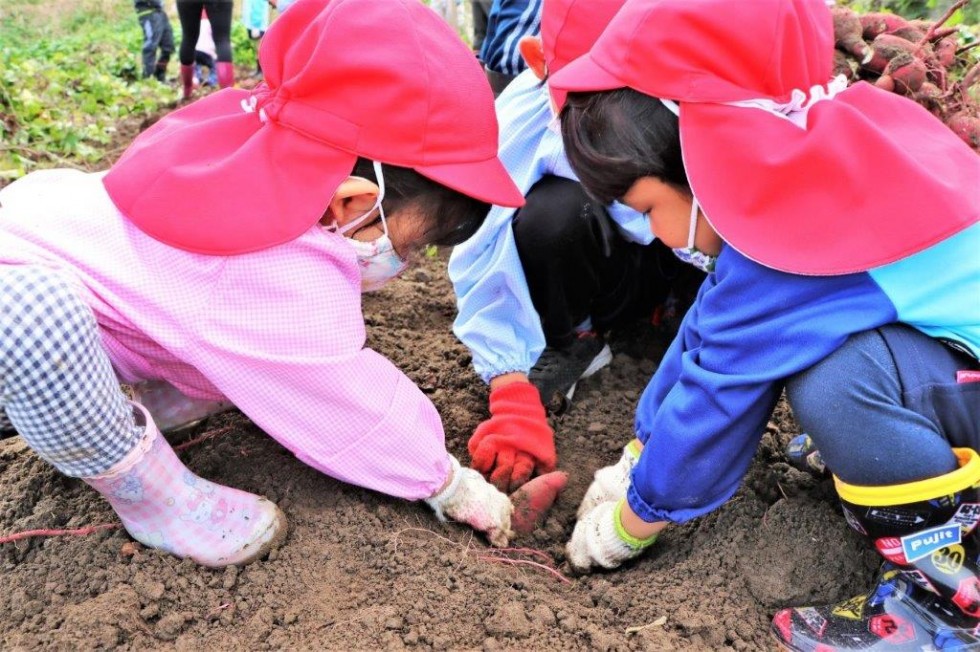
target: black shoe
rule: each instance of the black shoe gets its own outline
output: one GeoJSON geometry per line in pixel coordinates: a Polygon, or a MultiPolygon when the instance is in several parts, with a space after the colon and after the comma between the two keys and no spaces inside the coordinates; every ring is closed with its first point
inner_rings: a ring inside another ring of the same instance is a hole
{"type": "Polygon", "coordinates": [[[547,347],[543,352],[529,374],[529,381],[538,388],[545,407],[555,413],[560,413],[567,409],[579,380],[591,376],[612,361],[612,352],[603,337],[592,332],[583,332],[571,344],[564,348],[547,347]]]}

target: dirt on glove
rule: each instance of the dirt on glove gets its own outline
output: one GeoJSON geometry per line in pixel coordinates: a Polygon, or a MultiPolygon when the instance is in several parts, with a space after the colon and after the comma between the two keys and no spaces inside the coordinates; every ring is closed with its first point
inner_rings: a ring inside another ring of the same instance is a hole
{"type": "MultiPolygon", "coordinates": [[[[564,578],[568,573],[563,548],[574,526],[575,510],[596,469],[615,462],[632,435],[633,409],[665,343],[646,325],[614,342],[613,365],[580,384],[573,407],[554,424],[561,469],[568,473],[567,486],[535,530],[510,544],[529,549],[495,556],[480,537],[461,525],[440,523],[424,504],[401,501],[337,482],[302,464],[236,411],[215,417],[184,436],[218,435],[182,451],[182,459],[202,477],[270,497],[285,511],[291,526],[286,543],[265,561],[240,569],[208,570],[132,543],[124,531],[112,530],[81,537],[34,538],[0,545],[0,649],[242,650],[291,649],[644,650],[755,650],[771,647],[768,631],[770,616],[782,606],[843,600],[868,588],[877,561],[842,519],[831,483],[796,470],[786,463],[782,447],[799,429],[783,403],[776,410],[743,485],[733,499],[711,515],[665,532],[649,553],[616,572],[564,578]]],[[[470,355],[450,331],[456,307],[441,254],[364,301],[370,346],[394,360],[434,402],[443,416],[449,449],[465,463],[467,439],[487,415],[487,389],[472,371],[470,355]]],[[[70,528],[117,521],[109,506],[81,482],[58,475],[16,439],[0,440],[0,535],[37,528],[70,528]]]]}

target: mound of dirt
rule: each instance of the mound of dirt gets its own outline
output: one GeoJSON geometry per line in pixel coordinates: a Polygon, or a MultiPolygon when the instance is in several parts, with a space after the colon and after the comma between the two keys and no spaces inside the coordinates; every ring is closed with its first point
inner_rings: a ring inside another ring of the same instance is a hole
{"type": "MultiPolygon", "coordinates": [[[[485,542],[462,526],[439,523],[428,508],[342,484],[307,468],[237,412],[216,416],[185,437],[220,430],[224,433],[181,452],[186,464],[206,478],[268,496],[282,507],[292,524],[288,539],[268,560],[242,569],[209,570],[133,544],[121,529],[79,537],[36,538],[0,545],[0,648],[238,650],[293,648],[388,649],[576,650],[759,649],[771,647],[768,631],[771,614],[785,605],[842,600],[867,588],[876,562],[842,520],[831,484],[788,467],[781,449],[799,431],[784,403],[777,408],[744,484],[735,497],[715,513],[666,532],[650,553],[618,572],[570,578],[562,549],[574,525],[575,510],[596,468],[614,462],[631,435],[635,403],[656,366],[655,357],[663,344],[652,336],[619,343],[613,365],[580,384],[573,408],[555,421],[561,468],[569,473],[568,487],[540,528],[513,545],[529,549],[494,556],[485,542]]],[[[487,414],[485,385],[473,374],[468,353],[450,332],[456,304],[439,256],[364,301],[371,346],[392,359],[431,397],[443,415],[449,450],[465,461],[469,433],[487,414]]],[[[0,441],[0,535],[36,528],[70,528],[117,521],[107,504],[83,483],[60,476],[14,439],[0,441]]]]}

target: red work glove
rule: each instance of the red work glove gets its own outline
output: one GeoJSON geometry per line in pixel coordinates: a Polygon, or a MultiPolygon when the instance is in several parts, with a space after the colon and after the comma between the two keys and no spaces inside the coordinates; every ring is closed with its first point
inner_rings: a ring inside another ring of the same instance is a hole
{"type": "Polygon", "coordinates": [[[491,417],[478,426],[468,443],[472,467],[484,474],[501,491],[509,493],[529,480],[534,472],[545,473],[552,472],[557,464],[553,430],[548,424],[545,411],[537,388],[527,381],[517,381],[502,386],[490,392],[489,405],[491,417]]]}

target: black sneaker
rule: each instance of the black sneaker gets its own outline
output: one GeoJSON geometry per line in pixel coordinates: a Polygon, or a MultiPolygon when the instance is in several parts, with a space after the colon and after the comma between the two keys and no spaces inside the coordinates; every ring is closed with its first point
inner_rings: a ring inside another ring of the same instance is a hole
{"type": "Polygon", "coordinates": [[[555,413],[560,413],[567,409],[579,380],[590,376],[609,364],[612,359],[612,353],[604,338],[592,332],[583,332],[569,346],[561,348],[547,347],[543,352],[529,374],[529,381],[537,387],[546,408],[555,413]]]}

